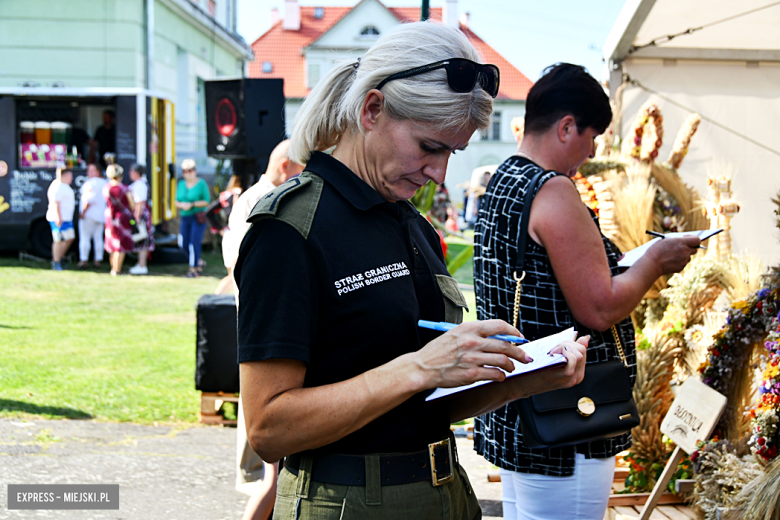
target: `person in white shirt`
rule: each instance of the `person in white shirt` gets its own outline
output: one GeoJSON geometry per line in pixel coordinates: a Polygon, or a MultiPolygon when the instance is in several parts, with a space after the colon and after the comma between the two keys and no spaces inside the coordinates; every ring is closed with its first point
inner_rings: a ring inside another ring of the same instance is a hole
{"type": "MultiPolygon", "coordinates": [[[[237,260],[241,243],[250,225],[246,221],[253,208],[262,197],[287,180],[301,173],[305,167],[287,158],[289,140],[285,140],[276,146],[270,156],[267,170],[254,185],[245,191],[234,204],[229,217],[228,229],[223,236],[223,258],[228,269],[228,276],[220,282],[220,287],[233,285],[233,269],[237,260]]],[[[243,518],[247,520],[259,518],[268,518],[275,502],[278,464],[265,462],[251,448],[247,440],[242,405],[239,400],[237,438],[237,467],[236,490],[250,495],[243,518]]],[[[234,294],[238,306],[238,289],[234,285],[234,294]]]]}
{"type": "Polygon", "coordinates": [[[75,238],[75,231],[73,227],[73,219],[75,208],[75,195],[70,186],[73,179],[72,171],[67,169],[57,169],[56,179],[52,182],[47,191],[48,206],[46,217],[51,226],[53,240],[52,249],[53,269],[59,271],[63,270],[61,260],[75,238]]]}
{"type": "Polygon", "coordinates": [[[89,164],[87,168],[87,179],[80,188],[79,253],[80,260],[78,264],[78,268],[85,268],[88,263],[90,250],[94,241],[93,258],[94,266],[99,269],[103,255],[103,242],[106,201],[102,194],[103,189],[107,181],[103,178],[100,169],[94,164],[89,164]]]}
{"type": "Polygon", "coordinates": [[[134,210],[134,218],[138,226],[144,226],[147,232],[146,237],[134,243],[134,250],[138,255],[138,263],[129,270],[130,275],[148,275],[147,260],[149,251],[154,251],[153,227],[148,204],[148,195],[149,189],[145,174],[146,170],[144,165],[138,164],[133,164],[130,169],[130,179],[133,181],[129,188],[135,203],[134,210]]]}
{"type": "MultiPolygon", "coordinates": [[[[224,264],[228,272],[227,276],[221,280],[216,289],[215,294],[229,293],[234,286],[233,279],[233,269],[237,260],[241,242],[249,227],[246,221],[255,204],[266,194],[290,178],[301,173],[303,166],[293,162],[287,157],[287,151],[289,147],[289,140],[284,140],[275,147],[270,156],[266,171],[253,186],[243,192],[233,206],[228,221],[228,226],[223,235],[222,244],[222,251],[224,264]]],[[[234,293],[238,292],[234,288],[234,293]]]]}

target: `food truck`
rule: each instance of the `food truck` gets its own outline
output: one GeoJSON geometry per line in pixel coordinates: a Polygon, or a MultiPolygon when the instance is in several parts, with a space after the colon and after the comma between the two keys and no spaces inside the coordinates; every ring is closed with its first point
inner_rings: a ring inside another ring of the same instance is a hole
{"type": "MultiPolygon", "coordinates": [[[[126,88],[56,88],[20,87],[16,88],[0,88],[0,250],[25,250],[39,257],[50,258],[52,240],[50,228],[45,218],[47,207],[47,189],[54,178],[58,167],[66,167],[74,171],[72,187],[78,200],[80,187],[86,179],[86,168],[89,155],[96,155],[90,147],[97,130],[103,123],[103,114],[108,110],[115,114],[115,143],[116,162],[124,168],[127,183],[130,164],[141,163],[147,167],[147,178],[150,188],[150,202],[153,224],[158,225],[175,216],[175,124],[173,103],[164,96],[144,89],[126,88]]],[[[78,205],[74,221],[78,219],[78,205]]]]}

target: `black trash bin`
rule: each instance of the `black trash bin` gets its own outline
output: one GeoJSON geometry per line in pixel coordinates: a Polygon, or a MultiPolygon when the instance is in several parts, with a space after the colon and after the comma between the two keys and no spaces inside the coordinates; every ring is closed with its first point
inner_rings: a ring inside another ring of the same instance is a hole
{"type": "Polygon", "coordinates": [[[213,392],[234,393],[239,392],[239,369],[237,359],[237,315],[234,295],[204,295],[198,300],[196,309],[197,319],[197,335],[195,385],[197,390],[204,392],[213,392]]]}

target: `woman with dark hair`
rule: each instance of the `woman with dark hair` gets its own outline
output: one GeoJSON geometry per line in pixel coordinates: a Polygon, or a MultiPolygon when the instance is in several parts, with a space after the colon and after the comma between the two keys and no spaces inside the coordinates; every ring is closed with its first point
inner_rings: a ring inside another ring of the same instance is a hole
{"type": "MultiPolygon", "coordinates": [[[[538,339],[574,326],[580,335],[590,335],[587,364],[619,359],[623,353],[632,385],[636,374],[634,330],[629,316],[659,276],[680,271],[696,251],[700,239],[693,237],[658,241],[641,260],[621,275],[618,269],[619,249],[600,232],[596,215],[583,204],[571,179],[578,169],[595,151],[593,139],[607,128],[612,117],[608,98],[599,84],[579,65],[559,64],[548,69],[530,91],[526,103],[525,134],[516,153],[499,166],[483,196],[475,232],[474,263],[478,318],[512,320],[518,282],[514,275],[524,270],[518,320],[527,339],[538,339]],[[523,266],[516,266],[521,218],[526,192],[533,178],[538,178],[532,201],[523,266]]],[[[516,404],[509,404],[475,420],[475,449],[489,461],[502,469],[504,519],[597,520],[603,518],[613,479],[616,454],[632,446],[630,433],[571,446],[548,448],[528,448],[523,441],[516,404]],[[562,499],[551,500],[552,493],[562,499]]]]}
{"type": "Polygon", "coordinates": [[[251,447],[266,462],[287,458],[279,478],[274,519],[304,519],[388,518],[470,520],[481,517],[479,506],[450,439],[449,423],[492,409],[522,396],[575,384],[581,378],[586,340],[565,342],[554,349],[567,357],[567,368],[533,373],[495,385],[484,385],[440,402],[424,400],[435,387],[455,387],[483,380],[504,381],[504,373],[494,367],[512,368],[511,358],[525,363],[525,354],[515,344],[488,337],[498,333],[517,334],[517,329],[499,320],[462,324],[443,334],[418,328],[418,320],[460,322],[465,301],[455,280],[447,273],[437,233],[408,201],[427,182],[443,183],[450,154],[466,146],[476,130],[488,126],[494,97],[498,94],[498,68],[480,63],[480,56],[459,30],[437,24],[420,22],[401,25],[383,35],[358,61],[336,65],[309,94],[296,117],[288,155],[293,162],[306,165],[305,171],[262,197],[248,218],[252,225],[242,243],[234,274],[239,286],[238,335],[242,403],[251,447]]]}

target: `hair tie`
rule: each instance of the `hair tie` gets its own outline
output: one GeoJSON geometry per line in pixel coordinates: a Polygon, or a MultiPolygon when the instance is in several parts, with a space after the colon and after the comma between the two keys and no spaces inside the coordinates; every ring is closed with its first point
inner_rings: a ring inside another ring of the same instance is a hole
{"type": "Polygon", "coordinates": [[[361,59],[362,58],[358,57],[356,62],[353,65],[353,66],[356,71],[359,67],[361,59]]]}

